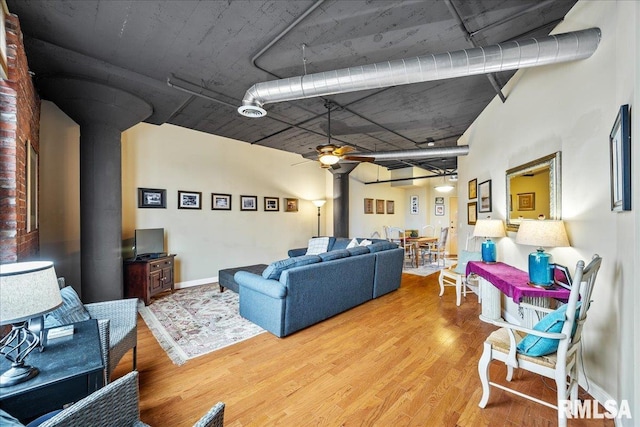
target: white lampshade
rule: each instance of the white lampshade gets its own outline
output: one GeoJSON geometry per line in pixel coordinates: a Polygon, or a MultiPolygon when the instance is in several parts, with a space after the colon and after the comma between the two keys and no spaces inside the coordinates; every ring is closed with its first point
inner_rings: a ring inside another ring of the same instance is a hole
{"type": "Polygon", "coordinates": [[[0,325],[22,322],[53,310],[62,304],[61,296],[53,263],[48,261],[39,261],[35,262],[25,262],[0,265],[0,325]]]}
{"type": "Polygon", "coordinates": [[[503,221],[498,219],[477,219],[474,229],[473,236],[480,237],[491,237],[495,238],[500,237],[505,237],[505,231],[503,221]]]}
{"type": "Polygon", "coordinates": [[[564,225],[563,220],[524,220],[520,223],[516,238],[516,243],[524,245],[528,245],[542,247],[563,247],[570,246],[564,225]]]}
{"type": "Polygon", "coordinates": [[[326,202],[326,200],[313,200],[312,202],[315,206],[319,208],[323,206],[326,202]]]}

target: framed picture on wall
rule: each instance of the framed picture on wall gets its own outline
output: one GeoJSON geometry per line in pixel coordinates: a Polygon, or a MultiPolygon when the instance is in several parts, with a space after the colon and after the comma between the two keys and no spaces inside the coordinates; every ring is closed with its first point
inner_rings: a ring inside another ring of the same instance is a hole
{"type": "Polygon", "coordinates": [[[285,212],[298,212],[298,199],[296,198],[285,198],[285,212]]]}
{"type": "Polygon", "coordinates": [[[387,200],[386,203],[386,213],[389,214],[394,214],[395,206],[394,206],[395,204],[393,200],[387,200]]]}
{"type": "Polygon", "coordinates": [[[279,211],[279,198],[275,197],[264,197],[264,210],[267,211],[273,211],[271,212],[279,211]]]}
{"type": "Polygon", "coordinates": [[[376,214],[384,214],[385,212],[385,202],[386,201],[377,199],[376,202],[376,214]]]}
{"type": "Polygon", "coordinates": [[[202,194],[201,192],[187,191],[182,191],[178,190],[178,209],[201,209],[201,202],[202,194]]]}
{"type": "Polygon", "coordinates": [[[410,197],[410,214],[415,215],[419,214],[419,199],[417,195],[413,195],[411,196],[410,197]]]}
{"type": "Polygon", "coordinates": [[[617,212],[631,210],[631,148],[629,114],[629,106],[626,104],[621,106],[615,121],[609,138],[610,142],[610,159],[611,181],[611,210],[617,212]]]}
{"type": "Polygon", "coordinates": [[[231,194],[222,194],[212,193],[211,196],[212,197],[211,202],[212,202],[211,209],[214,210],[231,210],[231,194]]]}
{"type": "Polygon", "coordinates": [[[535,193],[530,192],[528,193],[518,193],[517,196],[518,206],[518,210],[523,211],[528,211],[535,210],[535,193]]]}
{"type": "Polygon", "coordinates": [[[257,211],[257,196],[241,195],[240,198],[240,205],[241,211],[257,211]]]}
{"type": "Polygon", "coordinates": [[[475,225],[477,220],[477,202],[469,202],[467,211],[468,225],[475,225]]]}
{"type": "Polygon", "coordinates": [[[166,190],[164,189],[138,188],[138,208],[166,208],[166,190]]]}
{"type": "Polygon", "coordinates": [[[445,212],[445,209],[443,204],[438,204],[436,205],[435,206],[435,216],[444,216],[445,212]]]}
{"type": "Polygon", "coordinates": [[[491,212],[492,210],[491,184],[491,180],[490,179],[479,184],[478,187],[479,207],[478,212],[482,213],[487,212],[491,212]]]}
{"type": "Polygon", "coordinates": [[[468,182],[468,197],[470,200],[478,198],[477,197],[477,179],[473,179],[468,182]]]}
{"type": "Polygon", "coordinates": [[[374,212],[374,199],[370,198],[365,198],[364,201],[364,213],[367,214],[373,214],[374,212]]]}
{"type": "Polygon", "coordinates": [[[444,204],[444,197],[435,197],[435,204],[444,204]]]}

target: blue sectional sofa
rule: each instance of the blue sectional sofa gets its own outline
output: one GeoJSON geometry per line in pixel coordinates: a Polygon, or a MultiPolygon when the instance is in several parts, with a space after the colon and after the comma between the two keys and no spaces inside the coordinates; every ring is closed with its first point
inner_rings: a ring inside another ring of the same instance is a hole
{"type": "MultiPolygon", "coordinates": [[[[244,271],[235,272],[234,279],[239,286],[241,316],[253,322],[279,337],[283,337],[399,288],[402,271],[404,251],[392,242],[372,239],[372,244],[368,246],[360,246],[346,249],[351,239],[341,238],[332,238],[326,252],[315,255],[304,255],[307,248],[290,250],[290,258],[273,263],[260,275],[244,271]]],[[[356,239],[360,242],[364,239],[356,239]]]]}

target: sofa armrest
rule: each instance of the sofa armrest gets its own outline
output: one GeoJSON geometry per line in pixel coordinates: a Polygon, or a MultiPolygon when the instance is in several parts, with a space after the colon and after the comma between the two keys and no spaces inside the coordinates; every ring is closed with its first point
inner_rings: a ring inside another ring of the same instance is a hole
{"type": "Polygon", "coordinates": [[[259,275],[244,271],[239,271],[234,274],[234,279],[240,287],[244,286],[252,290],[266,295],[273,298],[281,299],[285,297],[287,292],[287,288],[281,282],[270,279],[266,279],[259,275]]]}
{"type": "Polygon", "coordinates": [[[288,251],[288,255],[289,257],[293,257],[302,256],[306,254],[307,250],[307,248],[294,248],[296,249],[291,249],[288,251]]]}

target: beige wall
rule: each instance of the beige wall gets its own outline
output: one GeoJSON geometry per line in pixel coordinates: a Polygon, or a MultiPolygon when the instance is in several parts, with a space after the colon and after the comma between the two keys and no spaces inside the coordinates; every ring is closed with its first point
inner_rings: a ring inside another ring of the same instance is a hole
{"type": "MultiPolygon", "coordinates": [[[[505,170],[558,151],[562,151],[562,216],[565,221],[572,247],[549,250],[556,262],[573,268],[579,259],[589,260],[595,252],[604,258],[593,296],[593,302],[584,333],[584,364],[591,391],[596,397],[637,400],[633,390],[634,380],[638,384],[637,362],[640,356],[630,337],[638,334],[633,305],[640,306],[637,280],[638,192],[634,190],[634,212],[614,213],[610,211],[608,137],[620,105],[637,101],[639,86],[635,67],[640,59],[637,48],[638,38],[637,26],[640,3],[625,1],[584,1],[578,3],[554,32],[563,32],[598,26],[602,31],[602,41],[592,57],[582,61],[519,71],[505,89],[506,104],[495,99],[466,132],[458,143],[470,145],[470,156],[459,159],[460,181],[465,182],[471,179],[492,180],[494,218],[506,218],[505,170]]],[[[498,256],[500,260],[527,270],[527,255],[534,248],[514,244],[515,233],[508,233],[508,237],[499,240],[498,256]]],[[[460,210],[469,201],[463,190],[460,195],[460,210]]],[[[632,107],[635,130],[640,117],[637,108],[632,107]]],[[[638,168],[633,171],[633,182],[640,182],[638,168]]]]}

